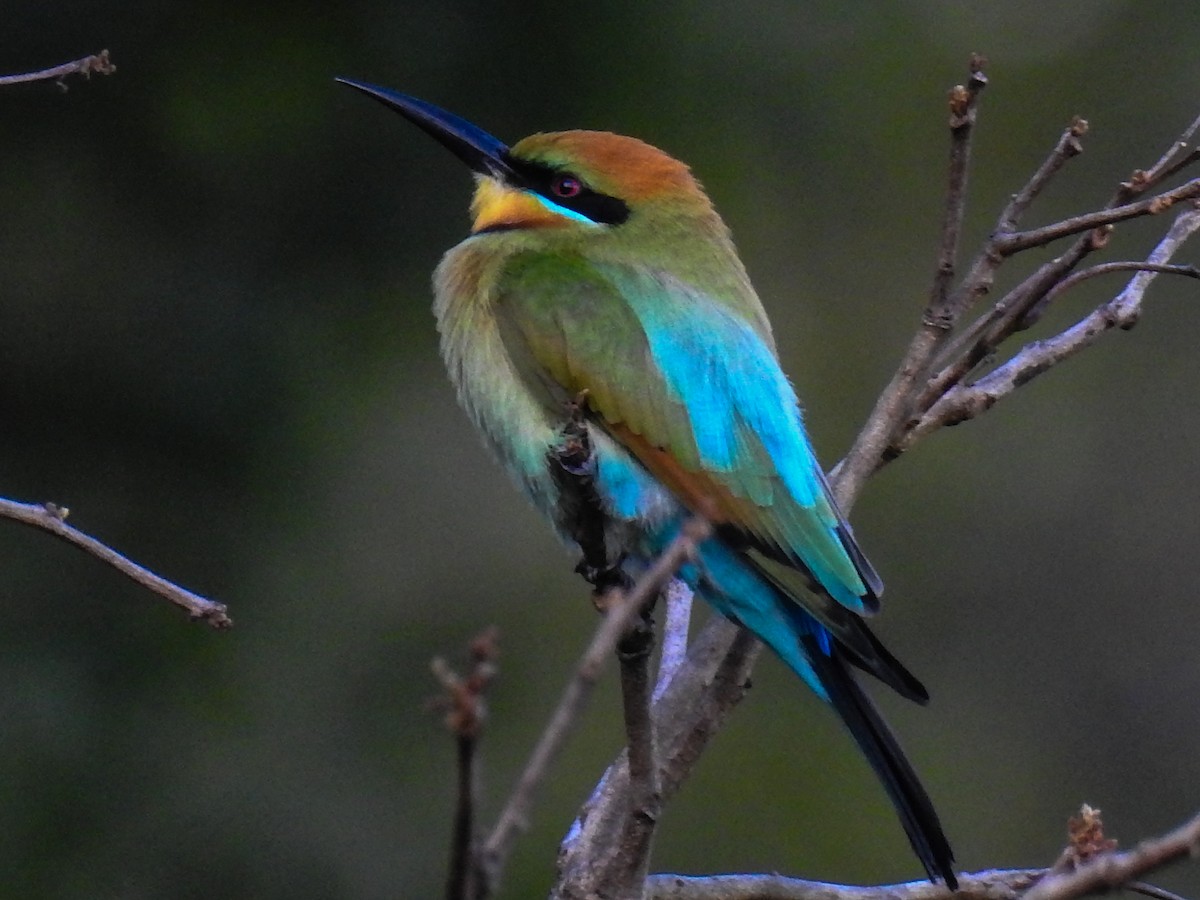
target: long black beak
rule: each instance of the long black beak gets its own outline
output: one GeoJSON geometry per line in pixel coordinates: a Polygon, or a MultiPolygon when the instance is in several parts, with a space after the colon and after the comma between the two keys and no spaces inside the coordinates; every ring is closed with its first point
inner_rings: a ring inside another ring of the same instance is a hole
{"type": "Polygon", "coordinates": [[[435,105],[390,89],[340,77],[337,81],[364,93],[404,116],[448,149],[477,173],[495,177],[511,184],[519,184],[522,180],[509,164],[508,145],[469,122],[435,105]]]}

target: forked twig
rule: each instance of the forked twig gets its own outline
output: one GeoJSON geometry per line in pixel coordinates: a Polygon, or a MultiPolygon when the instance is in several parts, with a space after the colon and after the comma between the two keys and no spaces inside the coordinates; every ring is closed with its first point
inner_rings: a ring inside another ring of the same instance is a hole
{"type": "MultiPolygon", "coordinates": [[[[1008,361],[971,385],[960,384],[948,391],[922,416],[911,424],[907,432],[897,443],[897,451],[904,452],[919,440],[941,427],[956,424],[979,415],[1021,386],[1095,343],[1101,336],[1113,328],[1129,329],[1139,320],[1146,291],[1152,281],[1160,272],[1169,271],[1195,276],[1193,267],[1168,267],[1166,263],[1185,241],[1200,228],[1200,210],[1192,209],[1180,214],[1168,233],[1151,254],[1147,264],[1138,264],[1138,272],[1121,293],[1072,326],[1054,337],[1026,345],[1008,361]]],[[[1083,277],[1090,269],[1078,274],[1083,277]]]]}
{"type": "Polygon", "coordinates": [[[951,145],[947,195],[937,267],[927,307],[920,326],[895,374],[884,390],[846,457],[829,478],[837,503],[848,516],[858,495],[908,413],[915,387],[924,375],[937,349],[943,344],[962,311],[963,299],[951,294],[949,288],[953,281],[966,197],[966,183],[978,99],[988,80],[982,70],[986,60],[975,54],[970,61],[970,77],[966,86],[958,86],[951,90],[949,99],[951,145]]]}

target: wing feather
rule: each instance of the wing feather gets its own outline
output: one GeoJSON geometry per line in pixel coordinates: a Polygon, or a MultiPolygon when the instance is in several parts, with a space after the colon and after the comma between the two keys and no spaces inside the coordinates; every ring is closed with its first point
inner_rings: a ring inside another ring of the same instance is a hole
{"type": "MultiPolygon", "coordinates": [[[[570,396],[586,388],[591,410],[604,428],[690,508],[716,515],[725,529],[734,529],[763,557],[802,571],[804,578],[851,613],[874,612],[882,585],[835,505],[806,435],[796,397],[771,348],[749,324],[722,305],[668,275],[570,257],[529,254],[514,260],[499,283],[497,312],[510,322],[504,334],[519,334],[527,345],[519,356],[533,359],[570,396]],[[563,296],[563,284],[571,284],[570,296],[563,296]]],[[[830,604],[821,604],[820,620],[831,622],[830,604]]],[[[778,572],[771,572],[772,583],[785,584],[778,572]]]]}

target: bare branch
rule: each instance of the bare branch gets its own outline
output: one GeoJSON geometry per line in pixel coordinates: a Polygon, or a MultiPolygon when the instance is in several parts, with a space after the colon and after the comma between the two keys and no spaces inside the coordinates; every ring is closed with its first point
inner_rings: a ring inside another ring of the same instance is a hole
{"type": "Polygon", "coordinates": [[[39,71],[14,75],[0,76],[0,86],[5,85],[55,79],[64,91],[68,88],[63,80],[67,75],[80,74],[89,79],[93,72],[104,75],[114,74],[116,66],[110,62],[109,52],[106,48],[98,54],[87,56],[74,61],[39,71]]]}
{"type": "Polygon", "coordinates": [[[1040,313],[1062,294],[1084,281],[1099,276],[1124,271],[1147,272],[1159,274],[1170,274],[1200,279],[1200,269],[1193,265],[1180,265],[1159,263],[1148,261],[1117,261],[1093,266],[1075,273],[1059,282],[1039,303],[1022,317],[1016,327],[1016,331],[1028,329],[1040,319],[1040,313]]]}
{"type": "MultiPolygon", "coordinates": [[[[952,164],[938,271],[924,320],[893,380],[886,387],[848,457],[831,476],[839,502],[848,509],[875,467],[908,447],[930,429],[926,420],[950,411],[933,405],[959,391],[968,399],[970,390],[996,387],[1006,393],[1094,341],[1098,334],[1114,326],[1130,327],[1136,320],[1147,285],[1159,272],[1196,276],[1193,268],[1167,265],[1172,254],[1197,228],[1190,211],[1183,213],[1148,261],[1107,264],[1070,276],[1081,260],[1104,244],[1113,223],[1136,216],[1155,214],[1176,203],[1200,195],[1200,179],[1144,200],[1130,202],[1200,157],[1187,147],[1200,122],[1195,122],[1150,171],[1134,173],[1102,211],[1045,228],[1013,234],[1016,223],[1055,172],[1078,152],[1087,123],[1078,118],[1063,134],[1047,160],[1004,210],[992,239],[986,244],[953,294],[945,289],[952,277],[955,213],[965,168],[960,169],[959,135],[952,132],[952,164]],[[1139,272],[1126,289],[1092,317],[1052,341],[1030,345],[1014,357],[1012,368],[1004,367],[970,388],[955,387],[1002,339],[1030,325],[1049,301],[1086,278],[1122,269],[1139,272]],[[1009,255],[1055,238],[1084,232],[1061,256],[1039,268],[977,323],[949,357],[950,365],[926,386],[921,383],[948,330],[966,308],[989,290],[996,267],[1009,255]]],[[[586,806],[582,829],[592,831],[590,842],[594,849],[601,832],[593,828],[596,796],[586,806]]],[[[606,798],[615,793],[614,780],[622,775],[620,767],[608,771],[597,793],[606,798]]],[[[971,415],[989,407],[995,398],[984,393],[971,415]]],[[[569,855],[582,836],[575,831],[563,847],[569,855]]],[[[593,886],[603,883],[593,876],[572,882],[593,886]]],[[[585,889],[556,896],[587,897],[585,889]]],[[[670,780],[663,778],[664,797],[670,796],[670,780]]],[[[944,891],[922,883],[920,889],[944,891]]],[[[577,868],[586,869],[587,862],[575,862],[577,868]]],[[[668,744],[660,729],[660,742],[668,744]]]]}
{"type": "Polygon", "coordinates": [[[966,193],[966,180],[978,98],[987,80],[981,69],[986,61],[974,55],[970,62],[970,79],[967,87],[959,86],[950,91],[950,116],[951,146],[948,185],[937,268],[923,320],[893,378],[882,393],[850,451],[829,479],[839,507],[848,515],[865,481],[874,470],[896,432],[908,415],[915,387],[926,372],[930,362],[961,314],[963,302],[949,295],[949,286],[953,281],[966,193]]]}
{"type": "MultiPolygon", "coordinates": [[[[959,887],[953,896],[958,900],[1068,900],[1088,894],[1122,887],[1164,900],[1180,900],[1164,890],[1132,880],[1188,855],[1200,856],[1200,815],[1164,837],[1145,841],[1129,853],[1114,852],[1115,842],[1105,837],[1099,811],[1084,804],[1079,815],[1069,819],[1069,844],[1051,869],[993,870],[959,876],[959,887]]],[[[946,900],[950,895],[944,886],[926,881],[870,887],[842,885],[773,875],[729,875],[694,877],[667,874],[650,876],[646,900],[946,900]]]]}
{"type": "Polygon", "coordinates": [[[116,569],[130,579],[188,612],[193,619],[202,620],[214,628],[223,629],[233,625],[225,605],[208,599],[185,589],[153,573],[96,539],[65,523],[69,509],[52,504],[26,504],[0,498],[0,517],[41,529],[85,551],[116,569]]]}
{"type": "MultiPolygon", "coordinates": [[[[941,348],[938,359],[932,366],[937,372],[921,392],[914,405],[916,415],[921,414],[987,356],[991,349],[1010,334],[1007,323],[1020,317],[1095,248],[1090,240],[1081,239],[1065,253],[1041,267],[999,301],[992,308],[941,348]]],[[[1063,133],[1047,158],[1027,183],[1002,211],[992,235],[977,254],[967,275],[955,291],[955,304],[964,311],[991,290],[997,268],[1005,259],[996,248],[996,239],[1011,234],[1027,208],[1065,162],[1082,152],[1080,140],[1087,132],[1087,121],[1077,115],[1063,133]]],[[[1108,206],[1114,205],[1127,198],[1123,186],[1108,206]]]]}
{"type": "Polygon", "coordinates": [[[432,660],[431,669],[443,688],[443,694],[434,701],[434,706],[445,711],[445,726],[456,737],[458,790],[446,887],[446,900],[473,900],[478,897],[481,880],[476,853],[475,815],[479,805],[478,744],[486,717],[485,693],[497,674],[498,630],[491,626],[473,639],[469,646],[472,667],[465,678],[460,676],[440,657],[432,660]]]}
{"type": "Polygon", "coordinates": [[[1124,852],[1111,851],[1098,853],[1080,864],[1073,871],[1061,873],[1051,872],[1024,895],[1024,900],[1066,900],[1115,889],[1183,858],[1200,856],[1200,814],[1193,819],[1164,836],[1144,841],[1132,850],[1124,852]]]}
{"type": "Polygon", "coordinates": [[[933,431],[945,425],[953,425],[981,414],[1017,388],[1089,346],[1114,327],[1128,330],[1135,325],[1140,315],[1146,290],[1165,264],[1185,241],[1200,228],[1200,210],[1192,209],[1180,214],[1168,233],[1149,256],[1149,264],[1133,278],[1122,292],[1070,328],[1047,340],[1030,343],[1006,363],[971,385],[959,385],[949,391],[920,418],[896,446],[902,452],[933,431]]]}
{"type": "Polygon", "coordinates": [[[1122,196],[1126,198],[1134,196],[1172,176],[1200,158],[1200,150],[1192,145],[1193,139],[1200,129],[1200,116],[1198,116],[1150,169],[1143,171],[1135,171],[1129,181],[1122,185],[1122,196]]]}
{"type": "Polygon", "coordinates": [[[547,771],[576,722],[607,660],[635,617],[650,599],[656,596],[677,570],[693,554],[696,544],[709,535],[709,526],[700,520],[687,522],[678,537],[628,592],[613,592],[615,597],[582,657],[575,673],[566,687],[550,720],[533,751],[513,791],[483,847],[481,862],[489,893],[493,893],[516,838],[528,827],[528,817],[537,791],[547,771]]]}
{"type": "Polygon", "coordinates": [[[673,579],[664,591],[666,609],[662,631],[660,663],[653,699],[656,701],[662,696],[671,680],[686,660],[693,596],[691,589],[679,579],[673,579]]]}
{"type": "Polygon", "coordinates": [[[643,629],[634,631],[618,645],[618,658],[620,663],[623,709],[627,740],[627,754],[630,777],[629,811],[631,826],[624,832],[618,857],[624,864],[621,870],[614,873],[612,896],[640,898],[648,870],[652,843],[661,809],[661,798],[654,722],[650,712],[650,681],[649,664],[653,641],[652,631],[647,624],[643,629]]]}
{"type": "Polygon", "coordinates": [[[1124,890],[1152,898],[1152,900],[1187,900],[1182,896],[1150,884],[1138,881],[1131,881],[1123,886],[1124,890]]]}
{"type": "Polygon", "coordinates": [[[982,70],[987,61],[974,54],[969,62],[970,78],[966,87],[960,85],[951,90],[949,98],[951,113],[950,123],[951,141],[948,185],[936,271],[931,288],[925,319],[926,324],[943,330],[952,326],[957,317],[955,310],[949,303],[949,288],[953,281],[966,202],[968,169],[978,97],[988,82],[982,70]]]}
{"type": "MultiPolygon", "coordinates": [[[[1061,163],[1077,152],[1077,139],[1086,131],[1086,123],[1078,119],[1062,135],[1053,151],[1024,189],[1015,196],[1002,213],[991,239],[986,243],[952,297],[951,304],[962,310],[990,289],[996,267],[1007,258],[1000,250],[1005,241],[1028,242],[1034,234],[1046,239],[1051,233],[1064,236],[1074,229],[1084,231],[1065,252],[1041,266],[941,349],[934,373],[918,391],[915,373],[907,388],[920,396],[909,402],[910,417],[895,428],[892,441],[875,460],[873,472],[911,447],[919,438],[935,428],[978,415],[990,407],[995,400],[981,393],[956,393],[959,386],[972,371],[987,359],[1004,340],[1036,322],[1051,302],[1081,279],[1112,270],[1096,267],[1087,275],[1071,276],[1076,266],[1088,255],[1106,244],[1115,218],[1158,213],[1186,196],[1200,196],[1200,179],[1134,204],[1129,202],[1200,158],[1200,153],[1190,145],[1200,125],[1200,117],[1194,121],[1149,170],[1135,170],[1101,211],[1051,226],[1014,235],[1010,229],[1061,163]]],[[[829,476],[838,489],[852,495],[861,488],[861,481],[841,486],[850,455],[829,476]]],[[[1158,271],[1164,260],[1152,258],[1139,266],[1145,273],[1158,271]]],[[[862,430],[855,449],[874,426],[874,413],[862,430]]],[[[1081,330],[1094,339],[1093,322],[1081,323],[1081,330]]],[[[894,378],[879,403],[898,385],[894,378]]],[[[1148,280],[1135,278],[1143,293],[1148,280]]],[[[1044,346],[1037,344],[1024,349],[1035,352],[1044,346]]],[[[1191,274],[1186,268],[1171,270],[1179,274],[1191,274]]],[[[1013,382],[1006,390],[1015,389],[1023,380],[1013,382]]],[[[1034,366],[1033,374],[1045,370],[1034,366]]]]}
{"type": "Polygon", "coordinates": [[[1087,132],[1088,122],[1077,115],[1064,131],[1050,154],[1022,189],[1012,199],[1001,214],[997,229],[1000,233],[1007,234],[1014,231],[1020,218],[1052,178],[1068,160],[1082,153],[1083,149],[1080,140],[1087,132]]]}
{"type": "Polygon", "coordinates": [[[1044,872],[1040,869],[1025,870],[997,870],[959,875],[959,889],[951,896],[944,885],[923,881],[872,887],[852,886],[790,878],[779,875],[728,875],[689,877],[670,874],[651,875],[646,900],[946,900],[952,896],[958,900],[1017,900],[1044,872]]]}
{"type": "MultiPolygon", "coordinates": [[[[1014,234],[1016,223],[1050,179],[1067,160],[1078,154],[1087,123],[1078,118],[1064,133],[1041,168],[1005,208],[993,236],[976,257],[970,270],[953,293],[949,293],[957,235],[956,224],[965,176],[964,135],[952,129],[951,172],[937,274],[923,321],[892,381],[887,385],[849,455],[831,476],[838,501],[848,510],[868,477],[879,465],[908,447],[930,429],[928,419],[942,415],[944,425],[981,412],[1001,396],[1094,341],[1099,334],[1115,326],[1130,327],[1136,320],[1146,288],[1157,273],[1197,275],[1191,267],[1168,266],[1169,257],[1197,228],[1190,210],[1180,215],[1171,231],[1147,261],[1109,264],[1070,275],[1087,255],[1105,245],[1114,222],[1161,212],[1180,201],[1200,196],[1200,179],[1149,198],[1131,202],[1200,157],[1187,147],[1200,122],[1194,123],[1150,171],[1138,172],[1120,187],[1104,210],[1042,228],[1014,234]],[[1051,341],[1028,345],[1006,366],[967,389],[958,383],[1002,340],[1032,323],[1051,300],[1086,278],[1122,269],[1139,272],[1124,292],[1083,323],[1051,341]],[[933,359],[962,312],[990,290],[995,270],[1008,256],[1070,234],[1080,235],[1060,257],[1040,267],[982,318],[946,357],[946,366],[929,384],[922,384],[933,359]],[[956,419],[946,418],[951,397],[957,395],[969,408],[956,419]]],[[[597,805],[609,810],[620,802],[611,798],[622,790],[620,761],[608,772],[560,854],[560,871],[570,870],[560,897],[585,897],[598,886],[608,884],[595,871],[603,866],[605,832],[595,822],[597,805]],[[586,842],[600,859],[577,860],[577,845],[586,842]]],[[[671,780],[663,777],[663,798],[671,796],[671,780]]],[[[944,895],[944,889],[921,883],[918,887],[944,895]]],[[[660,728],[660,745],[669,745],[660,728]]],[[[663,749],[664,766],[672,757],[663,749]]],[[[743,896],[760,896],[752,890],[743,896]]]]}
{"type": "MultiPolygon", "coordinates": [[[[664,804],[676,793],[711,739],[720,730],[729,714],[745,695],[751,670],[762,646],[750,633],[720,617],[713,618],[690,647],[687,660],[653,706],[660,768],[660,791],[664,804]]],[[[607,770],[571,828],[559,851],[559,878],[551,897],[576,900],[601,896],[625,865],[618,852],[624,835],[634,828],[629,801],[630,786],[627,754],[622,754],[607,770]]]]}
{"type": "Polygon", "coordinates": [[[1200,197],[1200,177],[1172,189],[1143,200],[1066,219],[1050,225],[1001,237],[995,240],[995,250],[1003,256],[1009,256],[1024,250],[1044,245],[1061,238],[1084,232],[1089,232],[1130,219],[1142,216],[1159,214],[1179,202],[1200,197]]]}
{"type": "MultiPolygon", "coordinates": [[[[923,414],[951,388],[962,380],[1005,339],[1037,318],[1049,303],[1048,297],[1084,257],[1105,244],[1114,225],[1107,223],[1078,238],[1067,251],[1039,268],[954,339],[942,353],[935,367],[937,371],[915,404],[917,415],[923,414]]],[[[992,238],[986,245],[956,294],[980,296],[990,288],[994,271],[1006,257],[1000,252],[999,241],[1011,237],[1016,220],[1043,185],[1048,172],[1057,170],[1056,157],[1063,153],[1075,155],[1069,148],[1086,132],[1086,122],[1077,118],[1060,139],[1051,155],[1023,191],[1016,196],[1001,215],[992,238]]],[[[1198,117],[1148,170],[1135,170],[1127,181],[1122,182],[1102,211],[1114,209],[1145,193],[1200,158],[1200,151],[1191,147],[1191,142],[1200,125],[1198,117]]],[[[1166,208],[1161,204],[1145,208],[1152,214],[1166,208]]]]}

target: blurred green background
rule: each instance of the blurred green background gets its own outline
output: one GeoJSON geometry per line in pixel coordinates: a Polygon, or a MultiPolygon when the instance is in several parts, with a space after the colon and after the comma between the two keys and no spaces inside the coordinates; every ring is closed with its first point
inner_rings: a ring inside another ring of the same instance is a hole
{"type": "MultiPolygon", "coordinates": [[[[119,70],[112,78],[0,88],[0,496],[70,505],[73,522],[169,577],[229,604],[237,627],[216,635],[77,551],[31,529],[0,521],[0,896],[30,898],[420,898],[440,895],[452,807],[453,744],[425,703],[435,690],[427,665],[493,622],[502,629],[503,661],[485,744],[486,820],[495,815],[595,620],[573,561],[483,452],[440,369],[427,280],[442,251],[465,235],[470,180],[458,163],[408,124],[331,81],[339,73],[392,86],[445,105],[509,141],[533,131],[584,126],[636,134],[691,162],[730,224],[768,310],[826,463],[843,453],[907,343],[933,272],[946,155],[945,94],[976,49],[992,59],[974,156],[966,237],[972,247],[1076,112],[1092,121],[1086,147],[1032,213],[1031,225],[1094,207],[1132,167],[1148,165],[1200,110],[1195,2],[842,3],[452,3],[14,2],[3,12],[0,73],[34,70],[108,47],[119,70]]],[[[1200,806],[1200,606],[1195,595],[1200,498],[1196,285],[1158,283],[1143,321],[1027,387],[979,421],[937,435],[872,481],[854,513],[857,531],[889,585],[878,633],[929,685],[935,702],[923,710],[876,692],[936,800],[963,869],[1050,864],[1063,844],[1065,819],[1085,800],[1104,809],[1109,832],[1127,843],[1175,825],[1200,806]]],[[[746,702],[664,818],[653,869],[689,872],[768,870],[869,884],[921,874],[881,790],[833,719],[771,658],[746,702]]],[[[505,882],[506,898],[544,896],[560,834],[621,740],[612,672],[554,774],[505,882]]],[[[1037,334],[1069,323],[1120,285],[1098,281],[1067,296],[1037,334]]],[[[1165,221],[1122,227],[1106,259],[1143,253],[1165,221]]],[[[1176,891],[1200,892],[1195,863],[1157,879],[1176,891]]]]}

